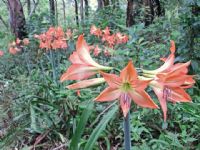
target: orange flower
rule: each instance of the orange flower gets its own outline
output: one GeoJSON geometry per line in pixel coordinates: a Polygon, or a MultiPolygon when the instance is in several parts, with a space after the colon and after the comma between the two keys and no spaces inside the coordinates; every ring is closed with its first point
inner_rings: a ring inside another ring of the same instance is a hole
{"type": "Polygon", "coordinates": [[[106,35],[110,35],[110,31],[109,27],[107,27],[103,30],[102,30],[105,36],[106,35]]]}
{"type": "Polygon", "coordinates": [[[109,51],[110,50],[105,49],[107,50],[104,50],[104,55],[106,56],[110,56],[111,55],[109,51]]]}
{"type": "Polygon", "coordinates": [[[77,90],[76,92],[78,97],[82,97],[81,96],[80,90],[77,90]]]}
{"type": "Polygon", "coordinates": [[[60,27],[54,28],[56,27],[50,27],[46,33],[43,33],[39,35],[34,35],[34,37],[40,40],[40,45],[39,47],[43,49],[43,48],[48,50],[49,49],[57,49],[62,48],[60,49],[67,48],[66,37],[65,39],[65,34],[62,28],[60,27]]]}
{"type": "Polygon", "coordinates": [[[18,45],[22,42],[21,41],[18,37],[16,40],[16,44],[18,45]]]}
{"type": "Polygon", "coordinates": [[[125,118],[130,108],[131,100],[131,99],[138,105],[142,107],[154,108],[158,108],[158,107],[153,101],[151,98],[144,90],[147,86],[149,84],[150,80],[143,81],[138,79],[137,73],[131,61],[130,61],[126,67],[122,70],[119,77],[114,74],[102,73],[104,72],[101,73],[108,84],[110,86],[104,90],[95,100],[100,102],[111,101],[119,98],[119,102],[125,118]]]}
{"type": "Polygon", "coordinates": [[[184,91],[184,89],[192,87],[195,82],[192,75],[187,75],[190,62],[184,63],[180,63],[174,64],[175,55],[174,57],[175,49],[175,43],[174,41],[170,41],[171,45],[170,49],[171,53],[168,58],[164,58],[165,63],[159,68],[158,69],[149,71],[150,70],[143,70],[143,76],[147,79],[153,79],[150,83],[150,85],[153,89],[158,98],[159,101],[163,112],[164,117],[164,121],[166,121],[167,117],[167,101],[178,102],[190,102],[191,100],[190,96],[184,91]]]}
{"type": "Polygon", "coordinates": [[[95,47],[93,52],[94,54],[94,56],[98,56],[101,51],[101,50],[98,46],[97,44],[96,47],[95,47]]]}
{"type": "Polygon", "coordinates": [[[17,47],[16,43],[14,41],[8,45],[8,49],[10,54],[14,55],[21,51],[21,49],[17,47]]]}
{"type": "Polygon", "coordinates": [[[9,49],[9,53],[13,55],[15,55],[22,50],[18,49],[20,48],[14,47],[10,47],[9,49]]]}
{"type": "Polygon", "coordinates": [[[76,44],[76,51],[72,53],[69,59],[72,64],[67,70],[61,77],[60,80],[61,82],[67,80],[79,80],[86,79],[98,73],[98,71],[103,70],[110,70],[113,68],[100,65],[94,61],[90,55],[89,51],[89,47],[84,39],[83,35],[80,35],[76,44]]]}
{"type": "Polygon", "coordinates": [[[27,44],[28,46],[30,42],[28,38],[24,38],[23,40],[23,44],[27,46],[27,44]]]}
{"type": "Polygon", "coordinates": [[[167,101],[178,102],[190,102],[191,100],[190,96],[184,91],[185,88],[189,88],[196,82],[193,80],[193,76],[189,75],[187,75],[187,67],[189,66],[190,62],[189,62],[181,64],[181,65],[176,66],[166,73],[161,73],[157,74],[155,79],[154,80],[150,82],[150,85],[153,89],[158,98],[159,101],[162,109],[163,110],[164,120],[165,122],[167,118],[167,101]]]}
{"type": "Polygon", "coordinates": [[[4,53],[1,49],[0,52],[0,57],[4,55],[4,53]]]}
{"type": "Polygon", "coordinates": [[[90,31],[91,34],[97,36],[98,37],[102,36],[102,31],[94,25],[92,25],[90,31]]]}

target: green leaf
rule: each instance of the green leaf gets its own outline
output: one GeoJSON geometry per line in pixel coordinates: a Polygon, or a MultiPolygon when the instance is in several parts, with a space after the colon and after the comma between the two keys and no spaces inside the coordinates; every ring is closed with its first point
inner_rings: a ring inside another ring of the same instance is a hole
{"type": "Polygon", "coordinates": [[[34,109],[32,105],[30,105],[30,113],[31,117],[30,115],[31,121],[31,129],[34,129],[32,130],[37,131],[36,118],[35,110],[34,109]]]}
{"type": "Polygon", "coordinates": [[[102,132],[105,128],[110,119],[113,118],[114,115],[118,108],[118,106],[116,105],[110,109],[107,113],[108,114],[105,114],[103,118],[99,123],[95,129],[93,131],[91,135],[88,140],[87,144],[85,145],[84,150],[92,150],[93,147],[96,141],[102,132]]]}
{"type": "Polygon", "coordinates": [[[85,126],[89,117],[92,112],[93,108],[93,104],[95,103],[91,102],[90,102],[88,106],[85,109],[82,114],[79,122],[74,135],[73,134],[72,140],[70,144],[70,150],[78,150],[78,146],[81,136],[82,135],[85,128],[85,126]]]}

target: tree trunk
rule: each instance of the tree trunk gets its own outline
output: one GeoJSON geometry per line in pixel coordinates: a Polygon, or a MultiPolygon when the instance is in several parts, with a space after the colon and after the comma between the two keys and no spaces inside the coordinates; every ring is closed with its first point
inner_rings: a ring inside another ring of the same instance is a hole
{"type": "Polygon", "coordinates": [[[10,18],[10,25],[12,33],[14,34],[16,38],[22,39],[27,36],[26,28],[25,27],[26,23],[24,14],[22,6],[20,0],[8,0],[8,6],[10,18]]]}
{"type": "Polygon", "coordinates": [[[104,5],[103,4],[103,0],[97,0],[98,6],[98,10],[102,9],[104,5]]]}
{"type": "Polygon", "coordinates": [[[156,9],[156,14],[157,16],[161,16],[162,15],[162,11],[161,7],[160,2],[159,0],[155,0],[156,7],[155,11],[156,9]]]}
{"type": "Polygon", "coordinates": [[[76,21],[77,26],[79,26],[79,22],[78,11],[78,5],[77,0],[74,0],[75,4],[75,9],[76,21]]]}
{"type": "Polygon", "coordinates": [[[49,0],[50,16],[50,20],[53,25],[55,25],[55,4],[54,0],[49,0]]]}
{"type": "Polygon", "coordinates": [[[131,25],[135,24],[135,14],[138,3],[134,0],[128,0],[127,7],[127,11],[126,26],[128,27],[133,26],[131,25]]]}
{"type": "Polygon", "coordinates": [[[27,4],[28,16],[30,15],[31,11],[31,1],[29,0],[27,0],[27,4]]]}
{"type": "Polygon", "coordinates": [[[83,0],[80,0],[80,11],[81,23],[85,22],[84,21],[84,15],[83,4],[83,0]]]}
{"type": "Polygon", "coordinates": [[[37,7],[39,3],[39,0],[37,0],[35,3],[35,0],[33,0],[33,7],[29,15],[29,17],[33,16],[31,15],[34,14],[37,7]]]}
{"type": "Polygon", "coordinates": [[[65,0],[62,0],[63,6],[63,16],[64,20],[63,18],[64,22],[65,27],[66,25],[66,15],[65,6],[66,8],[65,4],[65,0]]]}
{"type": "Polygon", "coordinates": [[[89,17],[88,16],[89,14],[89,5],[88,0],[84,0],[85,4],[85,16],[89,17]]]}
{"type": "Polygon", "coordinates": [[[58,24],[58,4],[57,0],[55,0],[55,18],[56,22],[55,20],[57,26],[58,24]]]}

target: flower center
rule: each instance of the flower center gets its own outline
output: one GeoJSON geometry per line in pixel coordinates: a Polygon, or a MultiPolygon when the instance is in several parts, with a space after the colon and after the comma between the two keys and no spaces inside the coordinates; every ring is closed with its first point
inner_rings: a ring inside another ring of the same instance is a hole
{"type": "Polygon", "coordinates": [[[165,100],[169,100],[168,99],[171,95],[171,89],[167,88],[169,87],[164,87],[163,92],[163,97],[165,100]]]}
{"type": "Polygon", "coordinates": [[[126,82],[122,84],[122,90],[126,92],[130,90],[131,88],[132,90],[131,84],[127,82],[126,82]]]}

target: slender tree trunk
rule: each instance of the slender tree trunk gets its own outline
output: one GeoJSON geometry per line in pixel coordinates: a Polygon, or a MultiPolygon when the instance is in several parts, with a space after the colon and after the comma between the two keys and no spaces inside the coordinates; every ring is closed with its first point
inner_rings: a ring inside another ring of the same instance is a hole
{"type": "Polygon", "coordinates": [[[134,18],[134,5],[133,7],[134,3],[134,0],[128,0],[126,12],[126,26],[129,27],[133,25],[135,23],[134,18]]]}
{"type": "Polygon", "coordinates": [[[84,15],[83,4],[83,0],[80,0],[80,13],[81,21],[82,25],[84,21],[84,15]]]}
{"type": "Polygon", "coordinates": [[[24,14],[22,6],[20,0],[7,0],[8,4],[9,13],[10,17],[10,25],[12,33],[14,34],[16,38],[22,39],[27,36],[26,28],[25,27],[26,23],[24,14]]]}
{"type": "Polygon", "coordinates": [[[98,6],[98,10],[102,9],[104,5],[103,2],[103,0],[97,0],[98,6]]]}
{"type": "Polygon", "coordinates": [[[37,7],[39,3],[39,0],[35,1],[36,0],[33,0],[33,8],[32,8],[30,13],[29,16],[29,17],[33,16],[31,15],[34,14],[37,7]]]}
{"type": "Polygon", "coordinates": [[[79,22],[78,11],[78,5],[77,0],[74,0],[75,4],[75,9],[76,21],[77,26],[79,26],[79,22]]]}
{"type": "Polygon", "coordinates": [[[85,4],[85,16],[89,17],[88,16],[89,14],[89,5],[88,0],[84,0],[85,4]]]}
{"type": "Polygon", "coordinates": [[[66,15],[65,6],[66,8],[65,4],[65,0],[62,0],[63,6],[63,15],[64,21],[63,19],[64,22],[65,27],[66,25],[66,15]]]}
{"type": "Polygon", "coordinates": [[[30,15],[31,11],[31,1],[29,0],[27,0],[27,4],[28,16],[30,15]]]}
{"type": "Polygon", "coordinates": [[[49,0],[50,16],[50,19],[52,24],[55,25],[55,1],[53,0],[49,0]]]}
{"type": "Polygon", "coordinates": [[[58,25],[58,5],[57,0],[55,0],[55,15],[56,25],[58,25]]]}
{"type": "Polygon", "coordinates": [[[162,14],[162,9],[160,3],[160,1],[159,0],[155,0],[156,8],[156,14],[157,16],[161,16],[162,14]]]}

